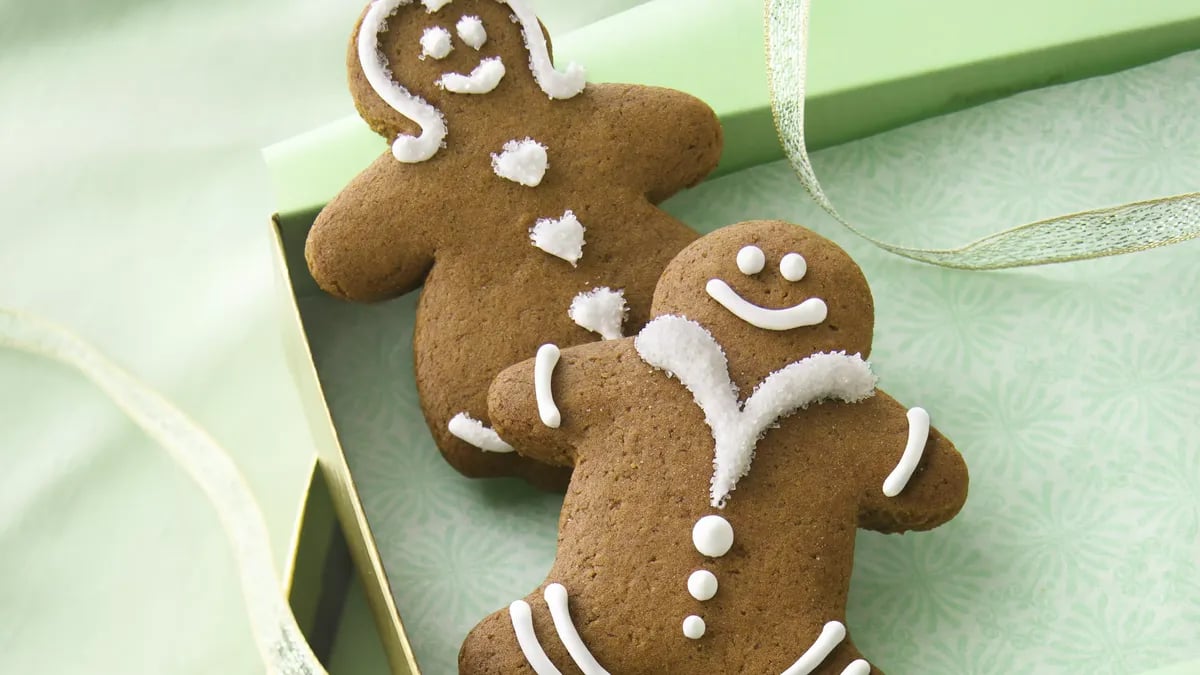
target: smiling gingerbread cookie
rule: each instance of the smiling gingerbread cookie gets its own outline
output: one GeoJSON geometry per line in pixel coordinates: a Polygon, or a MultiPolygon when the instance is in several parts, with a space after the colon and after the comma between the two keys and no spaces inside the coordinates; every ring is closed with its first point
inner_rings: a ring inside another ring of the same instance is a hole
{"type": "Polygon", "coordinates": [[[667,266],[655,290],[652,321],[635,337],[563,349],[543,346],[536,358],[504,370],[490,389],[490,415],[499,432],[537,460],[575,467],[560,519],[558,553],[546,581],[536,592],[487,618],[468,635],[459,656],[463,675],[534,673],[698,674],[707,673],[862,675],[879,672],[854,648],[844,622],[857,527],[888,533],[930,529],[952,518],[965,502],[968,479],[965,464],[954,446],[933,427],[922,408],[907,408],[880,390],[866,360],[873,336],[873,299],[860,269],[839,247],[804,228],[777,221],[757,221],[726,227],[688,246],[667,266]]]}
{"type": "Polygon", "coordinates": [[[455,468],[470,476],[521,475],[538,484],[562,488],[569,472],[522,459],[490,426],[486,406],[487,385],[501,369],[524,358],[544,340],[566,346],[638,331],[648,318],[653,285],[665,264],[698,235],[654,205],[680,190],[697,183],[715,167],[721,151],[722,131],[712,111],[700,100],[673,90],[630,85],[585,83],[583,69],[572,62],[560,71],[553,68],[548,40],[527,3],[517,0],[378,0],[367,7],[351,42],[348,60],[351,92],[362,118],[392,146],[322,210],[309,235],[305,253],[312,275],[324,290],[347,300],[373,302],[405,294],[423,284],[414,336],[416,382],[426,420],[442,453],[455,468]]]}

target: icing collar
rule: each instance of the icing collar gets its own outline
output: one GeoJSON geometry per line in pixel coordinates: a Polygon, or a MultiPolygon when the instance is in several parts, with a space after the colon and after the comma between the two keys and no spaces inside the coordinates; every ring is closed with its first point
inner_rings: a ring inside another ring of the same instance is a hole
{"type": "Polygon", "coordinates": [[[727,358],[713,336],[699,324],[682,316],[668,315],[653,319],[635,338],[635,347],[644,361],[678,379],[691,392],[714,436],[714,466],[710,494],[712,507],[722,508],[740,478],[748,474],[757,441],[778,420],[813,403],[833,399],[851,403],[873,396],[876,380],[868,364],[857,354],[817,353],[790,364],[766,377],[743,403],[738,403],[739,391],[729,377],[727,358]]]}

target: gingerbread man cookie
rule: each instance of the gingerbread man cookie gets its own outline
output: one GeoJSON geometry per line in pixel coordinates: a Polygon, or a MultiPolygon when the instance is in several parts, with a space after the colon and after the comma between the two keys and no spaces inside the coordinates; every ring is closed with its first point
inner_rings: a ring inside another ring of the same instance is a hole
{"type": "Polygon", "coordinates": [[[502,371],[490,390],[490,415],[499,432],[537,460],[575,467],[561,514],[557,557],[542,588],[487,618],[468,635],[459,656],[463,675],[535,673],[699,674],[706,673],[862,675],[879,672],[854,648],[844,622],[857,527],[888,533],[932,528],[954,517],[966,499],[968,478],[962,457],[920,408],[906,408],[880,390],[866,361],[873,330],[873,300],[861,271],[838,246],[803,228],[775,220],[731,225],[691,244],[668,265],[655,291],[652,321],[634,337],[558,350],[547,346],[538,357],[502,371]]]}
{"type": "Polygon", "coordinates": [[[439,448],[454,467],[470,476],[521,475],[542,485],[565,485],[567,470],[537,464],[512,453],[512,446],[490,428],[486,405],[487,386],[501,369],[522,359],[544,340],[567,346],[637,331],[647,321],[654,284],[665,263],[698,235],[654,205],[702,179],[715,167],[721,151],[722,131],[712,111],[701,101],[677,91],[632,85],[586,83],[579,65],[553,68],[547,36],[525,2],[518,0],[377,0],[368,6],[353,36],[348,57],[351,91],[362,118],[392,146],[324,208],[312,228],[305,248],[309,268],[322,289],[348,300],[370,302],[396,297],[422,286],[414,337],[416,380],[424,414],[439,448]]]}

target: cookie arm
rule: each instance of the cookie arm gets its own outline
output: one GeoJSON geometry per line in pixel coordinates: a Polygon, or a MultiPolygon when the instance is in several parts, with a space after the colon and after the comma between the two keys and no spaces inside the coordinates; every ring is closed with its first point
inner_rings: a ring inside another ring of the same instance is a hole
{"type": "Polygon", "coordinates": [[[681,190],[697,184],[716,168],[723,148],[723,132],[715,113],[701,100],[679,91],[664,88],[619,84],[588,85],[597,100],[600,112],[599,133],[606,136],[606,144],[620,159],[612,165],[619,168],[620,175],[615,177],[646,196],[653,203],[661,202],[681,190]]]}
{"type": "Polygon", "coordinates": [[[488,392],[488,414],[494,429],[523,456],[553,465],[572,466],[575,460],[575,445],[590,428],[594,420],[603,417],[611,392],[606,391],[619,364],[616,353],[626,339],[593,343],[562,350],[549,378],[550,387],[542,389],[543,404],[539,405],[537,380],[538,358],[530,359],[505,369],[495,378],[488,392]],[[547,395],[558,413],[558,427],[553,426],[545,419],[547,395]]]}
{"type": "Polygon", "coordinates": [[[368,302],[396,297],[415,289],[422,283],[433,262],[434,247],[427,223],[434,212],[428,196],[429,190],[419,188],[425,182],[410,174],[422,170],[396,161],[389,152],[384,154],[360,174],[321,211],[308,235],[305,256],[311,273],[321,288],[333,295],[349,300],[368,302]]]}
{"type": "Polygon", "coordinates": [[[866,443],[872,449],[865,459],[868,483],[860,508],[860,527],[883,532],[898,532],[930,529],[946,522],[955,516],[962,507],[967,496],[968,476],[966,464],[953,443],[929,423],[929,414],[924,409],[905,407],[880,390],[872,400],[889,421],[883,427],[893,431],[866,443]]]}

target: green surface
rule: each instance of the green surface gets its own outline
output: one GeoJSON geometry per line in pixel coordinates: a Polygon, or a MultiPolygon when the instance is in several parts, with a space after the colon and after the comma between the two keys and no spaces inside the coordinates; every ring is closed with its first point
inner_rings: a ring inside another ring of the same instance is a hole
{"type": "MultiPolygon", "coordinates": [[[[1071,673],[1126,675],[1169,667],[1161,675],[1195,674],[1200,618],[1200,451],[1195,411],[1200,405],[1200,309],[1194,300],[1200,277],[1198,241],[1128,256],[1064,265],[984,273],[931,268],[886,254],[838,227],[804,196],[786,164],[773,163],[713,180],[669,201],[667,208],[702,232],[746,218],[782,218],[804,223],[841,243],[861,263],[874,291],[878,321],[872,361],[885,389],[907,405],[922,405],[963,452],[972,472],[971,498],[959,518],[933,532],[902,537],[860,534],[850,599],[849,628],[870,660],[892,675],[1071,673]]],[[[931,246],[956,244],[1019,223],[1080,209],[1197,189],[1200,178],[1200,51],[1133,71],[1025,94],[816,153],[813,162],[825,187],[850,220],[891,241],[931,246]]],[[[302,312],[334,417],[418,659],[428,675],[453,672],[459,641],[482,616],[524,595],[541,581],[553,556],[559,499],[511,481],[469,481],[442,462],[423,424],[412,379],[411,336],[415,295],[374,306],[349,305],[319,294],[301,300],[302,312]]]]}
{"type": "MultiPolygon", "coordinates": [[[[902,3],[885,0],[816,1],[813,8],[807,119],[809,144],[816,149],[1020,91],[1106,73],[1200,47],[1200,5],[1193,0],[1157,0],[1133,3],[1122,0],[1012,0],[1002,3],[923,0],[902,3]]],[[[575,60],[587,67],[590,81],[634,82],[677,88],[701,97],[720,115],[726,131],[726,149],[717,175],[782,157],[771,118],[764,51],[761,0],[653,0],[554,38],[557,63],[575,60]]],[[[286,215],[318,208],[387,147],[353,115],[267,149],[266,155],[279,199],[279,212],[286,215]]]]}
{"type": "MultiPolygon", "coordinates": [[[[282,570],[312,457],[307,424],[281,353],[269,218],[275,202],[258,149],[352,111],[344,83],[345,42],[365,0],[114,0],[53,3],[0,0],[0,303],[46,316],[71,328],[176,403],[230,450],[262,503],[272,534],[271,546],[282,570]]],[[[246,623],[231,556],[214,515],[191,481],[82,379],[52,364],[0,350],[0,673],[70,673],[238,675],[263,672],[246,623]]],[[[551,29],[565,31],[637,1],[545,2],[543,17],[551,29]]]]}
{"type": "MultiPolygon", "coordinates": [[[[320,87],[322,80],[338,81],[344,37],[328,27],[353,22],[358,3],[126,0],[118,2],[0,3],[0,252],[0,302],[51,318],[73,329],[179,405],[231,451],[265,509],[278,568],[284,564],[313,453],[280,349],[267,227],[272,201],[256,148],[341,113],[348,103],[336,86],[320,87]],[[280,107],[307,88],[306,105],[280,107]]],[[[261,674],[227,545],[213,512],[190,479],[83,379],[38,360],[0,351],[0,615],[0,673],[261,674]]]]}

